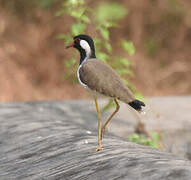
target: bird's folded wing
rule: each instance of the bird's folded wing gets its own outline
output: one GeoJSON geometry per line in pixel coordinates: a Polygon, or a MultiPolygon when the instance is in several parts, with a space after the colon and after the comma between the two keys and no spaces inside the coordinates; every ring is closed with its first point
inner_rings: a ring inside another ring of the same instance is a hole
{"type": "Polygon", "coordinates": [[[108,65],[97,59],[88,59],[81,67],[79,70],[80,78],[81,81],[85,84],[92,90],[96,91],[103,95],[116,98],[127,103],[135,99],[132,93],[122,82],[120,78],[114,70],[108,65]]]}

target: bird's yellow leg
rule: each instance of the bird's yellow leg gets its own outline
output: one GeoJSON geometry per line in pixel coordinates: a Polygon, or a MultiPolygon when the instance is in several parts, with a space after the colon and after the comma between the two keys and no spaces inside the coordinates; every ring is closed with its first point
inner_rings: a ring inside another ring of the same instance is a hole
{"type": "Polygon", "coordinates": [[[101,116],[98,105],[96,97],[94,100],[95,102],[97,114],[98,128],[98,145],[96,149],[96,151],[104,150],[103,149],[101,142],[101,116]]]}
{"type": "Polygon", "coordinates": [[[107,120],[103,126],[101,130],[101,140],[103,138],[106,128],[106,127],[113,117],[119,110],[120,106],[115,98],[114,101],[116,105],[116,109],[115,110],[107,120]]]}

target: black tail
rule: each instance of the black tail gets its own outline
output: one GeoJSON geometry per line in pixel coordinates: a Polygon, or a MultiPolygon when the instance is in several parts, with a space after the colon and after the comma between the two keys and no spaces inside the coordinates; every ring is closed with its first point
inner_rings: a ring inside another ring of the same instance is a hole
{"type": "Polygon", "coordinates": [[[146,106],[145,105],[143,102],[136,99],[137,100],[132,101],[128,103],[131,107],[138,111],[141,111],[142,110],[142,106],[146,106]]]}

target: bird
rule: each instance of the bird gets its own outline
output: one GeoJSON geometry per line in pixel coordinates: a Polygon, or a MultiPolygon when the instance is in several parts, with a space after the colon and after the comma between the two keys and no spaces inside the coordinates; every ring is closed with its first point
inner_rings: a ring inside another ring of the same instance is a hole
{"type": "Polygon", "coordinates": [[[108,64],[96,58],[95,47],[93,39],[89,35],[81,34],[73,37],[73,42],[65,48],[70,48],[72,47],[78,50],[80,54],[80,60],[79,65],[77,71],[77,77],[80,84],[93,96],[96,108],[97,116],[97,137],[98,143],[96,151],[100,151],[103,150],[102,141],[106,128],[106,127],[116,113],[119,111],[120,107],[118,100],[124,102],[137,111],[140,112],[142,111],[142,107],[145,106],[145,103],[135,98],[133,94],[127,86],[125,86],[120,77],[108,64]],[[101,96],[106,97],[112,99],[116,105],[116,109],[109,117],[102,126],[101,120],[101,116],[100,111],[97,99],[101,96]]]}

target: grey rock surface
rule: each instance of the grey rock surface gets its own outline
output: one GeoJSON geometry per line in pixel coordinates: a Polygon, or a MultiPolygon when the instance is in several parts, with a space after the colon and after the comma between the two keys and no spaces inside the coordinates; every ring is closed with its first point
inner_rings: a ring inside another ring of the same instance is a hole
{"type": "Polygon", "coordinates": [[[155,130],[161,132],[162,138],[163,143],[166,150],[185,157],[191,159],[190,155],[191,151],[190,145],[191,143],[191,96],[181,96],[179,97],[173,97],[153,98],[149,99],[150,109],[148,109],[148,113],[147,114],[144,118],[143,120],[148,130],[155,130]]]}
{"type": "MultiPolygon", "coordinates": [[[[155,131],[160,133],[163,145],[163,149],[167,151],[187,158],[191,160],[191,111],[191,96],[181,96],[179,97],[162,97],[148,98],[146,102],[145,115],[140,115],[125,104],[120,102],[120,109],[118,113],[114,117],[111,122],[108,126],[108,132],[120,137],[127,141],[128,135],[134,133],[137,124],[140,119],[143,122],[148,132],[152,132],[155,131]]],[[[70,101],[69,104],[72,105],[73,103],[73,110],[75,113],[74,117],[78,122],[84,126],[89,129],[97,129],[97,124],[96,120],[90,122],[90,118],[91,119],[96,117],[94,103],[93,101],[88,100],[86,101],[70,101]],[[82,111],[82,114],[78,113],[82,111]]],[[[111,109],[110,111],[102,115],[102,121],[105,121],[114,109],[111,109]]],[[[107,100],[99,100],[100,107],[103,107],[107,102],[107,100]]]]}
{"type": "MultiPolygon", "coordinates": [[[[168,179],[179,180],[191,180],[191,162],[179,156],[147,147],[128,142],[121,138],[110,134],[106,135],[103,142],[104,147],[104,151],[98,152],[94,152],[97,142],[95,124],[96,126],[96,114],[92,112],[93,108],[93,104],[88,106],[82,106],[85,102],[70,101],[68,102],[48,102],[20,103],[0,104],[0,179],[4,180],[41,179],[52,180],[56,179],[77,180],[81,179],[108,180],[118,179],[133,180],[164,180],[168,179]]],[[[128,125],[133,127],[133,123],[129,122],[128,125]]]]}
{"type": "Polygon", "coordinates": [[[146,102],[147,107],[145,109],[146,113],[145,115],[136,115],[135,112],[133,117],[133,113],[131,109],[130,113],[128,108],[125,104],[121,104],[121,109],[118,114],[117,119],[112,121],[110,125],[110,132],[111,132],[121,137],[125,138],[134,130],[134,126],[132,126],[132,131],[129,131],[127,123],[125,126],[125,122],[132,124],[137,122],[138,116],[142,119],[141,120],[145,125],[146,129],[150,132],[156,131],[160,133],[164,149],[175,154],[180,155],[187,158],[191,160],[191,119],[191,96],[181,96],[179,97],[162,97],[148,98],[146,102]],[[118,124],[118,120],[119,119],[122,125],[119,128],[118,124]]]}

